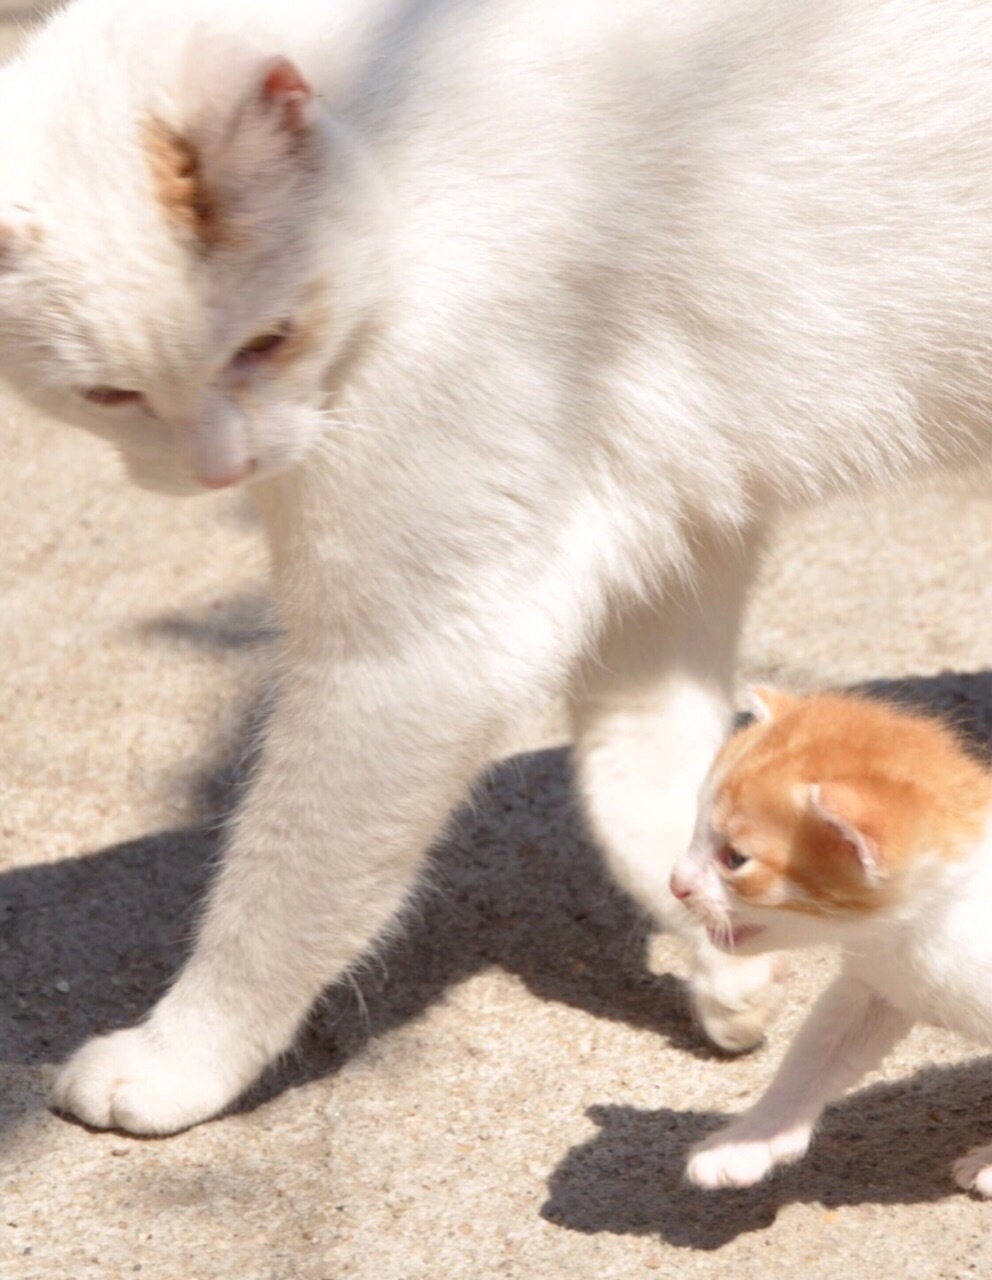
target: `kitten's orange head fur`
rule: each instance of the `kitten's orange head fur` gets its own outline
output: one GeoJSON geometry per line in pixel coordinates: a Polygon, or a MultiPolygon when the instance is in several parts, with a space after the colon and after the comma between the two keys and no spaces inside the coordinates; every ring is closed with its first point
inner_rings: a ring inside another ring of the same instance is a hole
{"type": "Polygon", "coordinates": [[[954,859],[979,837],[992,794],[990,776],[941,722],[860,697],[830,694],[795,697],[774,689],[756,693],[757,721],[731,739],[719,754],[703,791],[696,840],[673,874],[673,891],[709,922],[715,937],[730,943],[747,942],[770,933],[750,950],[789,944],[773,921],[786,913],[823,920],[862,919],[899,901],[907,873],[931,856],[954,859]]]}

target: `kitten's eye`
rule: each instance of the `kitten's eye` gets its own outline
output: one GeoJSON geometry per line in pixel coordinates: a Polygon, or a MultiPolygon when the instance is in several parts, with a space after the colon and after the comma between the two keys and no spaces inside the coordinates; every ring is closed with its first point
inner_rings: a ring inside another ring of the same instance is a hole
{"type": "Polygon", "coordinates": [[[750,859],[728,844],[724,844],[715,855],[723,867],[732,872],[741,869],[750,859]]]}
{"type": "Polygon", "coordinates": [[[87,389],[81,393],[88,402],[101,406],[106,407],[138,403],[143,399],[140,392],[118,388],[110,386],[101,385],[87,389]]]}
{"type": "Polygon", "coordinates": [[[249,365],[268,358],[281,348],[288,341],[290,330],[288,325],[279,330],[257,335],[237,351],[233,361],[238,365],[249,365]]]}

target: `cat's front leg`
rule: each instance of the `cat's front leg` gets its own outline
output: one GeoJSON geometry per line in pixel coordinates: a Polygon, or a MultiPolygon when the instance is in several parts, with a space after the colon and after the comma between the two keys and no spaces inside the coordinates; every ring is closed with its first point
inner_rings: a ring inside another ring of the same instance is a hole
{"type": "Polygon", "coordinates": [[[323,985],[339,976],[391,921],[409,893],[428,845],[488,754],[502,714],[517,714],[521,690],[494,652],[422,639],[413,651],[365,662],[354,659],[342,668],[319,660],[292,664],[270,728],[260,773],[237,823],[192,956],[176,983],[143,1025],[90,1041],[61,1069],[54,1083],[53,1103],[98,1128],[117,1127],[138,1133],[168,1133],[193,1125],[229,1105],[274,1057],[284,1051],[323,985]]]}
{"type": "Polygon", "coordinates": [[[823,995],[800,1030],[767,1091],[748,1113],[694,1148],[685,1171],[690,1182],[705,1189],[751,1186],[766,1177],[776,1166],[798,1160],[806,1151],[823,1107],[862,1079],[910,1029],[913,1018],[887,1003],[860,980],[842,974],[823,995]]]}

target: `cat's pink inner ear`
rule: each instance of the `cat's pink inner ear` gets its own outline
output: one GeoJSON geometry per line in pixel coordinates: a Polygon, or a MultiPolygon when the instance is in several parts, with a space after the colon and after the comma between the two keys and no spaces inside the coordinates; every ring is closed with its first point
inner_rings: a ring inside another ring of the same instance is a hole
{"type": "Polygon", "coordinates": [[[874,843],[856,824],[851,815],[856,809],[856,798],[851,794],[850,789],[838,784],[815,784],[809,788],[807,800],[808,810],[816,820],[830,827],[835,835],[840,836],[844,846],[849,848],[863,874],[869,879],[875,879],[881,874],[877,849],[874,843]]]}
{"type": "Polygon", "coordinates": [[[313,88],[289,59],[280,57],[269,66],[264,76],[262,87],[263,99],[280,113],[281,126],[291,132],[300,132],[310,127],[315,119],[315,104],[313,88]]]}

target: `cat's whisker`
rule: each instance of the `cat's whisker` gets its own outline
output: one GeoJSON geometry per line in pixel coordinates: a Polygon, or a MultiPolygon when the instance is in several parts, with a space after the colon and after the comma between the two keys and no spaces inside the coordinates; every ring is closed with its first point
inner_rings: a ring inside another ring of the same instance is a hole
{"type": "Polygon", "coordinates": [[[365,423],[371,419],[380,418],[384,424],[388,424],[395,420],[395,411],[389,406],[366,406],[355,404],[345,407],[327,406],[320,410],[321,415],[343,421],[358,421],[365,423]]]}
{"type": "Polygon", "coordinates": [[[347,452],[350,446],[369,441],[376,442],[384,437],[386,432],[380,427],[361,418],[347,418],[333,412],[327,411],[320,414],[321,430],[319,442],[322,446],[330,448],[337,446],[341,454],[347,452]]]}
{"type": "Polygon", "coordinates": [[[351,459],[357,455],[359,444],[359,433],[355,432],[337,431],[332,427],[323,429],[314,444],[314,452],[321,452],[342,460],[351,459]]]}
{"type": "Polygon", "coordinates": [[[333,414],[322,414],[322,420],[325,425],[344,428],[344,429],[365,432],[372,432],[380,429],[362,419],[352,419],[333,414]]]}

